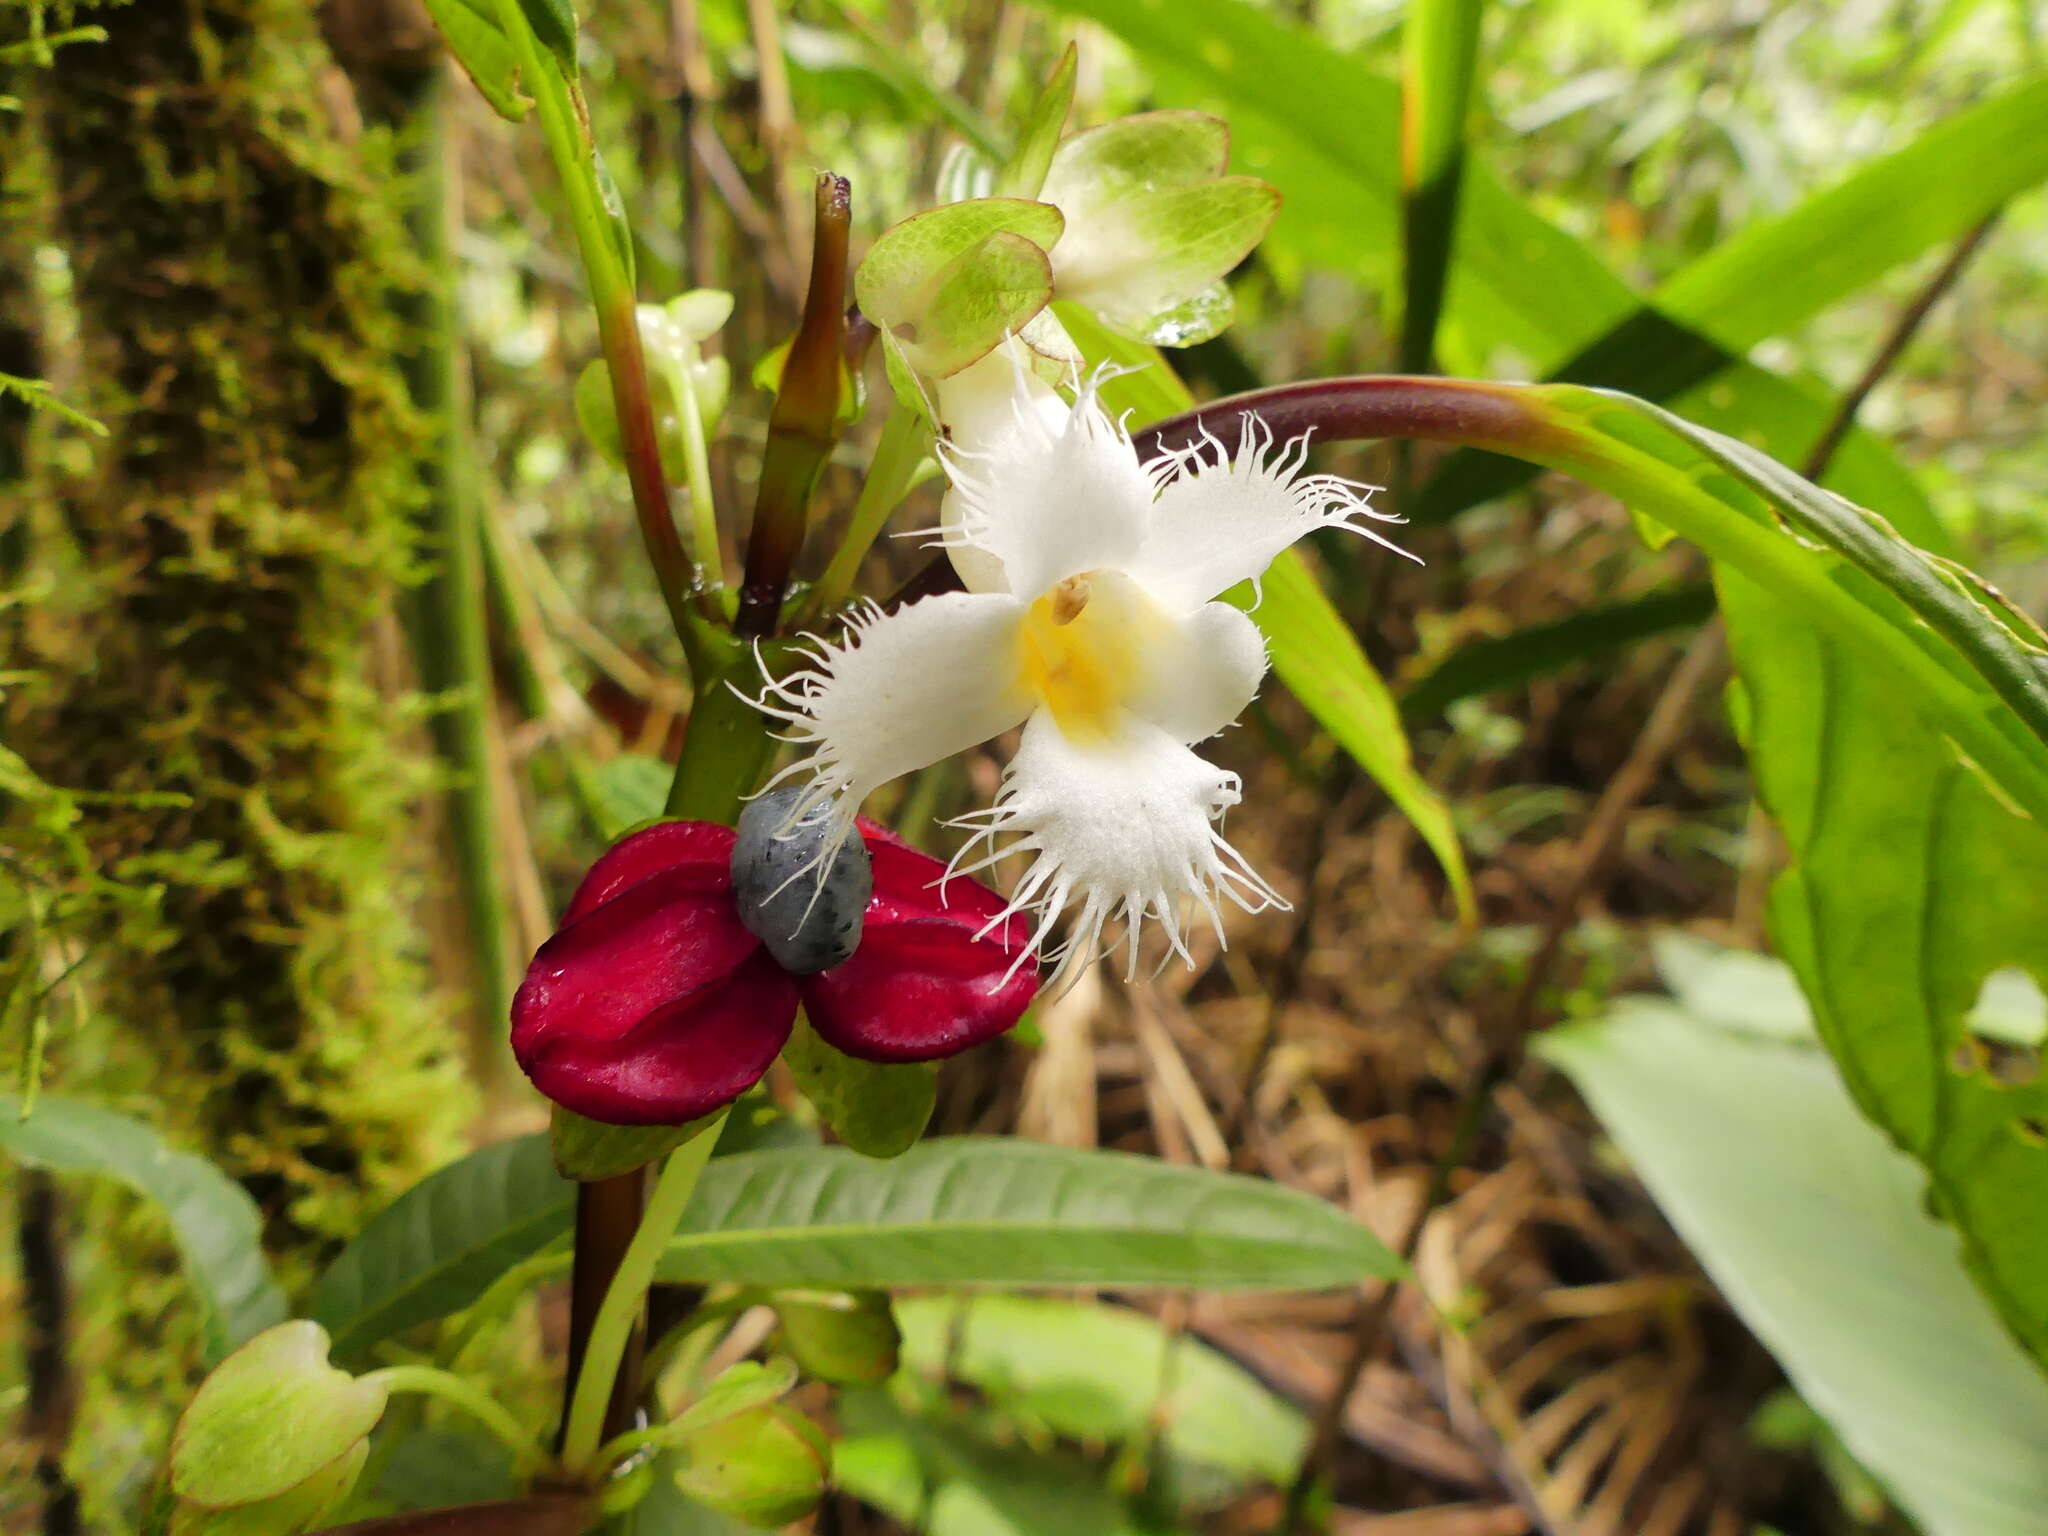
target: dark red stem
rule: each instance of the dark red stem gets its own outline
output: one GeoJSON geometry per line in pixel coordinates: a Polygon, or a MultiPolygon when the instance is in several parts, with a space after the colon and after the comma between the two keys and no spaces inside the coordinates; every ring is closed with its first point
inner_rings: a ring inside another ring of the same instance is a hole
{"type": "Polygon", "coordinates": [[[803,543],[813,491],[840,433],[839,410],[846,337],[846,290],[850,228],[850,184],[829,172],[817,180],[812,269],[801,325],[787,355],[768,430],[734,628],[742,637],[759,638],[775,632],[794,561],[803,543]]]}
{"type": "MultiPolygon", "coordinates": [[[[571,1283],[568,1355],[563,1394],[563,1428],[575,1393],[588,1340],[600,1308],[626,1250],[635,1235],[643,1213],[650,1169],[643,1167],[621,1175],[578,1184],[571,1283]]],[[[635,1326],[616,1373],[602,1431],[606,1439],[634,1428],[639,1405],[645,1337],[644,1322],[635,1326]]]]}
{"type": "Polygon", "coordinates": [[[1133,433],[1140,458],[1198,443],[1206,431],[1234,449],[1238,430],[1245,418],[1257,416],[1279,441],[1311,431],[1318,442],[1382,439],[1449,442],[1469,446],[1504,449],[1530,443],[1542,435],[1542,422],[1523,397],[1524,387],[1417,375],[1369,375],[1280,385],[1217,400],[1133,433]]]}

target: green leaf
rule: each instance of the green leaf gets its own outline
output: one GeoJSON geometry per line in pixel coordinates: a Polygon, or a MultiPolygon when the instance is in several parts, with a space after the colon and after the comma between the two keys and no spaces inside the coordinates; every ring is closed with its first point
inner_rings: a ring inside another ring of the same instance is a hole
{"type": "MultiPolygon", "coordinates": [[[[1638,310],[1551,370],[1554,379],[1621,387],[1652,399],[1666,399],[1709,378],[1761,340],[1787,332],[1896,267],[1962,235],[2009,200],[2048,177],[2048,76],[2037,76],[1951,117],[1900,150],[1869,163],[1785,214],[1746,227],[1667,279],[1638,310]]],[[[1527,476],[1506,466],[1453,461],[1441,472],[1457,490],[1454,498],[1431,487],[1432,510],[1504,493],[1527,476]]],[[[1800,451],[1778,445],[1773,451],[1793,459],[1800,451]]]]}
{"type": "Polygon", "coordinates": [[[1135,1511],[1107,1487],[1102,1473],[1073,1454],[997,1443],[954,1411],[915,1418],[881,1392],[842,1393],[839,1406],[846,1434],[834,1447],[834,1481],[925,1536],[1037,1536],[1065,1532],[1095,1536],[1177,1536],[1173,1530],[1135,1511]]]}
{"type": "MultiPolygon", "coordinates": [[[[1288,27],[1244,0],[1192,0],[1172,8],[1143,0],[1055,0],[1056,8],[1101,22],[1148,61],[1163,98],[1207,106],[1229,114],[1235,163],[1286,189],[1288,200],[1262,250],[1271,259],[1349,270],[1372,282],[1392,276],[1386,253],[1398,248],[1400,101],[1397,87],[1304,29],[1288,27]],[[1203,39],[1199,49],[1187,46],[1191,28],[1203,39]]],[[[1813,443],[1832,406],[1825,392],[1739,361],[1714,340],[1650,309],[1585,243],[1539,215],[1478,160],[1468,156],[1463,175],[1446,319],[1460,331],[1526,358],[1515,371],[1549,371],[1606,337],[1582,376],[1676,404],[1692,419],[1741,437],[1782,460],[1799,462],[1813,443]]],[[[1527,471],[1481,455],[1454,454],[1407,512],[1419,521],[1439,521],[1516,483],[1527,471]]],[[[1826,480],[1857,501],[1890,511],[1894,500],[1918,496],[1902,466],[1875,438],[1852,431],[1826,480]]],[[[2015,164],[2048,152],[2048,134],[2004,166],[1968,159],[1963,173],[1971,182],[2008,175],[2015,164]]],[[[1834,298],[1808,291],[1805,303],[1826,304],[1834,298]]]]}
{"type": "Polygon", "coordinates": [[[941,206],[900,222],[878,238],[855,274],[855,293],[863,313],[888,332],[920,370],[942,376],[971,363],[1018,329],[1043,307],[1052,289],[1046,254],[1059,240],[1065,223],[1059,211],[1047,204],[1012,198],[989,198],[941,206]]]}
{"type": "Polygon", "coordinates": [[[205,1338],[208,1360],[216,1360],[285,1316],[286,1302],[270,1273],[261,1245],[262,1216],[246,1192],[205,1158],[170,1148],[151,1126],[99,1106],[45,1095],[25,1121],[17,1097],[0,1093],[0,1149],[24,1164],[67,1173],[88,1173],[114,1179],[155,1204],[163,1214],[206,1311],[205,1338]]]}
{"type": "Polygon", "coordinates": [[[1528,626],[1503,636],[1473,641],[1451,653],[1403,692],[1399,701],[1402,718],[1411,724],[1439,717],[1450,704],[1475,695],[1505,691],[1603,657],[1645,639],[1701,624],[1716,611],[1712,588],[1703,582],[1666,587],[1639,597],[1584,609],[1558,621],[1528,626]]]}
{"type": "Polygon", "coordinates": [[[427,8],[452,53],[485,99],[503,117],[514,122],[523,121],[533,104],[520,92],[518,57],[496,19],[496,10],[489,0],[426,0],[427,8]]]}
{"type": "Polygon", "coordinates": [[[646,1166],[710,1129],[717,1117],[715,1113],[681,1125],[622,1126],[591,1120],[557,1105],[552,1112],[550,1137],[556,1170],[563,1178],[585,1183],[606,1179],[646,1166]]]}
{"type": "Polygon", "coordinates": [[[401,1330],[457,1311],[475,1301],[504,1271],[547,1248],[569,1229],[576,1190],[555,1173],[548,1137],[535,1134],[486,1146],[427,1177],[372,1219],[327,1269],[314,1295],[310,1314],[334,1335],[336,1353],[348,1358],[401,1330]]]}
{"type": "Polygon", "coordinates": [[[1404,298],[1398,366],[1407,373],[1431,369],[1436,329],[1449,276],[1484,0],[1413,0],[1403,22],[1402,43],[1404,298]]]}
{"type": "Polygon", "coordinates": [[[1261,599],[1253,608],[1249,592],[1241,586],[1224,597],[1252,614],[1266,640],[1274,672],[1304,706],[1382,788],[1419,831],[1446,872],[1460,913],[1469,921],[1476,913],[1468,874],[1449,809],[1414,769],[1410,748],[1393,696],[1296,551],[1287,551],[1274,562],[1260,583],[1261,599]]]}
{"type": "Polygon", "coordinates": [[[178,1421],[170,1453],[170,1485],[178,1499],[220,1510],[259,1503],[287,1494],[362,1445],[383,1414],[387,1393],[374,1383],[359,1381],[328,1363],[328,1334],[316,1324],[301,1319],[273,1326],[237,1349],[208,1376],[178,1421]]]}
{"type": "Polygon", "coordinates": [[[1824,1055],[1809,1048],[1727,1032],[1670,1007],[1632,999],[1601,1019],[1550,1034],[1540,1050],[1572,1077],[1721,1291],[1863,1464],[1882,1480],[1928,1536],[2039,1536],[2048,1530],[2048,1385],[2003,1331],[1956,1258],[1953,1234],[1923,1211],[1920,1172],[1858,1116],[1824,1055]]]}
{"type": "Polygon", "coordinates": [[[557,59],[566,75],[573,80],[577,72],[577,19],[572,0],[520,0],[520,8],[538,39],[557,59]]]}
{"type": "Polygon", "coordinates": [[[1928,1171],[1935,1210],[1962,1231],[1965,1260],[2015,1335],[2044,1363],[2048,1358],[2048,1088],[2038,1077],[2038,1055],[1973,1016],[1989,980],[2014,968],[2048,980],[2048,923],[2041,922],[2041,893],[2048,892],[2048,832],[2037,815],[2019,815],[1921,714],[1900,707],[1897,691],[1839,644],[1805,630],[1795,613],[1737,577],[1723,575],[1724,606],[1749,708],[1748,743],[1761,797],[1784,835],[1794,862],[1773,889],[1770,912],[1773,940],[1798,971],[1826,1041],[1861,1107],[1928,1171]]]}
{"type": "Polygon", "coordinates": [[[841,1142],[857,1152],[876,1158],[893,1158],[915,1144],[928,1123],[936,1101],[937,1069],[930,1063],[873,1063],[849,1057],[821,1039],[801,1018],[782,1054],[800,1088],[841,1142]]]}
{"type": "Polygon", "coordinates": [[[1527,438],[1499,448],[1578,475],[1695,542],[1707,553],[1797,609],[1800,621],[1842,643],[1846,657],[1890,681],[1892,706],[1917,713],[1921,729],[1947,735],[2016,804],[2048,817],[2048,668],[2038,634],[1986,592],[1898,536],[1884,519],[1812,484],[1744,445],[1693,425],[1642,401],[1575,386],[1474,386],[1499,400],[1524,402],[1533,413],[1527,438]]]}
{"type": "Polygon", "coordinates": [[[868,1289],[941,1284],[1008,1286],[1079,1285],[1306,1288],[1347,1285],[1400,1272],[1399,1263],[1369,1231],[1326,1203],[1268,1182],[1157,1163],[1149,1159],[1000,1139],[948,1138],[922,1142],[897,1159],[878,1163],[841,1148],[763,1151],[710,1164],[659,1272],[667,1280],[820,1289],[868,1289]]]}
{"type": "Polygon", "coordinates": [[[909,1297],[897,1303],[906,1366],[934,1380],[953,1379],[974,1387],[1005,1417],[1044,1425],[1066,1439],[1100,1443],[1134,1442],[1156,1433],[1164,1447],[1184,1460],[1283,1486],[1295,1475],[1308,1444],[1304,1416],[1231,1360],[1193,1337],[1169,1334],[1151,1317],[1127,1309],[1055,1298],[999,1295],[909,1297]]]}
{"type": "Polygon", "coordinates": [[[1078,47],[1070,43],[1033,105],[1018,136],[1016,147],[995,177],[994,190],[999,196],[1038,198],[1074,99],[1078,62],[1078,47]]]}
{"type": "MultiPolygon", "coordinates": [[[[537,1133],[488,1145],[433,1173],[372,1219],[321,1277],[310,1312],[335,1335],[337,1353],[354,1355],[396,1332],[462,1310],[478,1300],[507,1271],[555,1246],[571,1230],[576,1187],[557,1174],[549,1136],[537,1133]]],[[[764,1148],[815,1145],[815,1136],[776,1110],[757,1090],[742,1097],[728,1113],[713,1159],[764,1148]]]]}

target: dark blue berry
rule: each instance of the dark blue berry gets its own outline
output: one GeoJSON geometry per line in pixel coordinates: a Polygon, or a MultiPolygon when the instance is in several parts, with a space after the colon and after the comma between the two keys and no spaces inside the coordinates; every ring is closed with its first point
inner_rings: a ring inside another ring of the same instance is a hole
{"type": "Polygon", "coordinates": [[[872,885],[870,857],[858,833],[847,837],[820,878],[818,868],[807,868],[817,860],[829,833],[829,809],[822,805],[780,837],[775,836],[804,793],[799,787],[771,791],[748,804],[739,819],[732,857],[734,893],[740,921],[761,940],[775,961],[791,974],[810,974],[830,969],[851,957],[859,943],[872,885]]]}

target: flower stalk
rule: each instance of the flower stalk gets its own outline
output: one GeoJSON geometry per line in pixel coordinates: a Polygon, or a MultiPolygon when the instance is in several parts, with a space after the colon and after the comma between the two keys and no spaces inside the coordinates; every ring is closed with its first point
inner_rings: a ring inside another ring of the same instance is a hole
{"type": "MultiPolygon", "coordinates": [[[[620,1369],[632,1338],[641,1331],[643,1305],[661,1254],[679,1224],[725,1121],[723,1113],[669,1157],[615,1271],[593,1324],[571,1400],[559,1457],[565,1469],[577,1475],[594,1469],[609,1417],[607,1406],[616,1383],[627,1379],[620,1369]]],[[[602,1181],[585,1189],[600,1189],[620,1181],[602,1181]]]]}

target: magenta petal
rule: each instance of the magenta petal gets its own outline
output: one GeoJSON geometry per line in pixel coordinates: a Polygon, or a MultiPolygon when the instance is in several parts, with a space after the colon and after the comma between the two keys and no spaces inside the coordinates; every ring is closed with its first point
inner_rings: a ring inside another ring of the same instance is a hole
{"type": "MultiPolygon", "coordinates": [[[[512,1004],[512,1046],[521,1066],[548,1098],[590,1118],[621,1124],[681,1123],[731,1101],[762,1075],[787,1037],[795,1007],[795,988],[738,921],[722,874],[693,859],[642,878],[616,879],[623,892],[570,922],[538,951],[512,1004]]],[[[590,888],[631,839],[602,860],[584,885],[590,888]]]]}
{"type": "Polygon", "coordinates": [[[620,840],[594,864],[574,893],[563,920],[567,926],[639,883],[667,870],[694,869],[710,882],[728,881],[734,830],[712,823],[688,821],[658,822],[620,840]]]}
{"type": "Polygon", "coordinates": [[[1028,925],[1011,918],[982,938],[976,936],[1006,905],[1000,896],[964,876],[939,883],[945,866],[895,840],[868,836],[875,881],[860,948],[845,964],[798,981],[808,1019],[821,1036],[846,1054],[873,1061],[917,1061],[950,1055],[998,1035],[1016,1024],[1037,991],[1039,976],[1034,960],[1017,961],[1028,943],[1028,925]]]}
{"type": "Polygon", "coordinates": [[[656,1010],[619,1041],[604,1041],[564,1035],[549,1038],[520,1062],[541,1093],[591,1120],[623,1125],[676,1125],[704,1116],[730,1103],[761,1079],[788,1039],[798,1002],[795,984],[763,950],[757,950],[724,984],[709,993],[656,1010]]]}

